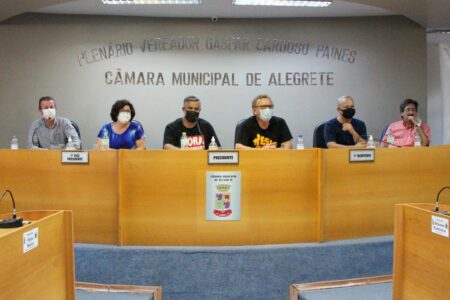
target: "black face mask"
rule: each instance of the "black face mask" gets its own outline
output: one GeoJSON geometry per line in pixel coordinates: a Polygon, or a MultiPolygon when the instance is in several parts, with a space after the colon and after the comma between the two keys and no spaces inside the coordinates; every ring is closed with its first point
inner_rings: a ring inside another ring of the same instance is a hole
{"type": "Polygon", "coordinates": [[[192,122],[190,123],[196,122],[199,117],[199,112],[193,111],[186,111],[185,118],[188,120],[186,121],[192,122]]]}
{"type": "Polygon", "coordinates": [[[351,119],[355,114],[355,109],[353,108],[348,108],[344,110],[342,110],[342,114],[344,118],[349,119],[351,119]]]}

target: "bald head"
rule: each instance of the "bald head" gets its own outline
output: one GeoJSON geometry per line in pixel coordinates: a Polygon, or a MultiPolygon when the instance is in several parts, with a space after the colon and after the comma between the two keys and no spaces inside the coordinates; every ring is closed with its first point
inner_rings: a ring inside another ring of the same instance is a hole
{"type": "Polygon", "coordinates": [[[353,104],[354,106],[354,101],[352,97],[350,96],[342,96],[338,98],[337,106],[339,107],[345,102],[351,101],[353,104]]]}

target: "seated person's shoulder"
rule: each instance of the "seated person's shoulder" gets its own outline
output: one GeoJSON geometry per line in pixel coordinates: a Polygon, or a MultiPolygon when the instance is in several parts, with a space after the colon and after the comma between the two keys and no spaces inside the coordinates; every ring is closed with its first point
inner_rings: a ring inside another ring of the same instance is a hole
{"type": "Polygon", "coordinates": [[[56,126],[64,130],[66,130],[71,127],[73,127],[71,121],[67,118],[59,116],[56,116],[55,122],[56,120],[56,126]]]}
{"type": "Polygon", "coordinates": [[[365,122],[359,119],[354,119],[356,118],[352,119],[355,123],[361,125],[365,125],[365,122]]]}
{"type": "Polygon", "coordinates": [[[169,122],[166,126],[166,128],[168,128],[172,129],[177,127],[180,126],[181,122],[181,118],[179,118],[171,122],[169,122]]]}
{"type": "Polygon", "coordinates": [[[275,121],[277,123],[286,123],[286,122],[283,118],[276,116],[272,116],[273,121],[275,121]]]}
{"type": "Polygon", "coordinates": [[[251,126],[255,124],[256,124],[256,117],[254,116],[252,116],[246,119],[244,119],[238,122],[238,124],[240,127],[244,127],[251,126]]]}
{"type": "Polygon", "coordinates": [[[211,126],[211,125],[207,120],[200,118],[198,118],[198,123],[201,125],[207,125],[211,126]]]}
{"type": "Polygon", "coordinates": [[[68,125],[72,125],[72,124],[71,120],[65,117],[63,117],[57,116],[58,119],[61,124],[68,125]]]}
{"type": "Polygon", "coordinates": [[[138,121],[134,120],[130,122],[132,123],[131,124],[132,128],[138,129],[142,129],[143,131],[143,125],[138,121]]]}
{"type": "Polygon", "coordinates": [[[334,127],[338,125],[339,125],[339,123],[337,119],[335,118],[333,118],[329,120],[325,122],[324,121],[324,126],[327,127],[334,127]]]}
{"type": "Polygon", "coordinates": [[[43,125],[43,121],[40,117],[40,119],[37,119],[32,122],[30,127],[37,127],[42,123],[43,125]]]}
{"type": "Polygon", "coordinates": [[[397,120],[399,121],[395,121],[389,124],[387,128],[396,127],[402,125],[403,125],[403,121],[401,120],[397,120]]]}

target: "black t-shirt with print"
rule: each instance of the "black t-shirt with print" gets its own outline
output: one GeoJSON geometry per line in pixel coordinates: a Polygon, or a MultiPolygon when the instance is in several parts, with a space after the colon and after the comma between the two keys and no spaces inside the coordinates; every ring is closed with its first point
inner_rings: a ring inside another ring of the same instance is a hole
{"type": "Polygon", "coordinates": [[[199,118],[196,126],[192,128],[187,128],[183,125],[182,118],[180,118],[172,122],[167,125],[164,132],[164,136],[163,145],[168,144],[178,147],[180,147],[180,140],[183,132],[186,132],[188,139],[188,149],[208,149],[212,137],[214,136],[218,147],[221,147],[220,142],[211,124],[207,121],[203,119],[199,118]]]}
{"type": "Polygon", "coordinates": [[[256,116],[253,116],[242,122],[239,130],[237,134],[237,138],[236,142],[249,147],[258,148],[264,147],[265,145],[272,144],[276,143],[277,148],[281,147],[281,144],[288,141],[292,139],[292,136],[288,127],[284,119],[274,116],[270,120],[268,129],[264,129],[260,128],[256,120],[256,116]]]}

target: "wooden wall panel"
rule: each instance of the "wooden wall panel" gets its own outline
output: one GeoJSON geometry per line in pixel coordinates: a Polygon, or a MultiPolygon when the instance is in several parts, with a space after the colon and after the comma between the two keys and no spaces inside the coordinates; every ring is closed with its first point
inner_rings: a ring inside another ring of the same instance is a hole
{"type": "MultiPolygon", "coordinates": [[[[89,151],[90,161],[88,165],[61,164],[61,152],[54,150],[0,150],[0,190],[9,189],[13,192],[16,202],[17,210],[72,210],[74,218],[75,242],[117,244],[118,234],[118,180],[117,163],[118,155],[117,151],[89,151]]],[[[1,203],[1,212],[11,211],[11,202],[7,199],[1,203]]]]}
{"type": "MultiPolygon", "coordinates": [[[[448,288],[450,280],[450,238],[431,233],[431,216],[434,215],[450,221],[450,217],[430,211],[434,209],[434,204],[423,205],[411,205],[397,205],[396,208],[395,242],[394,247],[394,300],[409,299],[444,299],[448,298],[448,288]]],[[[441,210],[450,211],[450,205],[441,205],[441,210]]]]}
{"type": "Polygon", "coordinates": [[[123,244],[130,245],[242,245],[308,242],[317,241],[317,223],[318,149],[301,151],[240,151],[240,165],[207,165],[207,151],[150,151],[143,152],[123,151],[121,171],[123,190],[121,203],[122,217],[122,232],[123,244]],[[205,211],[206,171],[241,171],[241,221],[205,221],[205,211]]]}
{"type": "MultiPolygon", "coordinates": [[[[450,146],[424,148],[376,149],[376,161],[372,163],[349,163],[347,149],[290,151],[240,151],[240,165],[207,165],[207,151],[164,151],[160,150],[142,151],[123,150],[119,151],[90,151],[90,165],[60,165],[60,151],[0,150],[0,189],[10,188],[14,193],[18,210],[57,209],[73,210],[74,215],[75,242],[117,244],[121,240],[124,244],[161,245],[229,245],[287,243],[336,240],[393,234],[394,203],[433,202],[439,189],[450,182],[450,146]],[[206,171],[241,171],[242,207],[241,221],[215,222],[205,220],[206,171]]],[[[0,212],[10,211],[10,205],[8,200],[1,202],[0,212]]]]}
{"type": "MultiPolygon", "coordinates": [[[[23,227],[12,229],[0,229],[0,265],[2,269],[0,276],[0,299],[39,299],[58,300],[63,299],[74,300],[74,270],[72,224],[71,212],[55,211],[54,212],[28,213],[19,213],[18,216],[34,222],[23,227]],[[38,227],[38,246],[27,252],[23,253],[23,233],[29,231],[38,227]]],[[[6,217],[10,217],[9,213],[6,217]]]]}
{"type": "Polygon", "coordinates": [[[436,195],[441,187],[450,184],[450,146],[441,146],[440,147],[420,148],[376,149],[374,163],[348,163],[349,150],[343,149],[323,150],[322,185],[321,197],[322,221],[322,240],[326,241],[393,234],[394,204],[401,203],[434,203],[436,195]]]}

